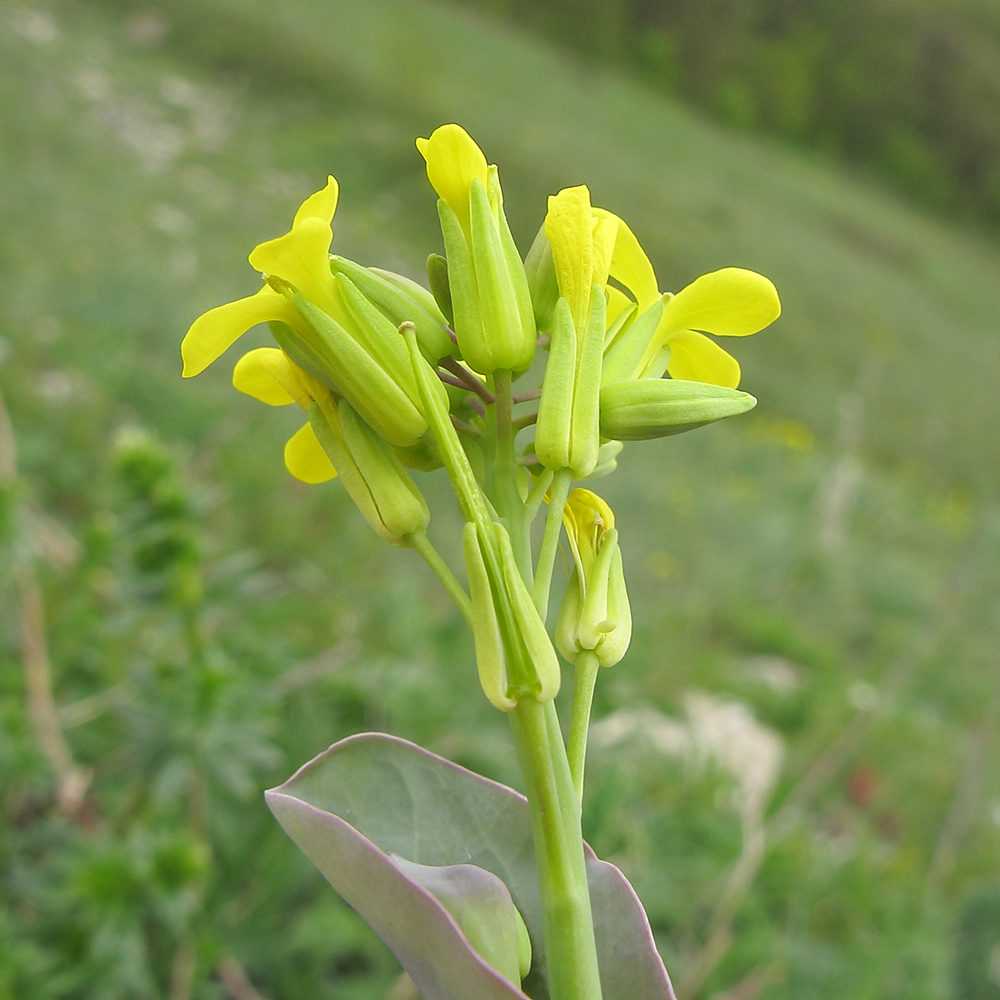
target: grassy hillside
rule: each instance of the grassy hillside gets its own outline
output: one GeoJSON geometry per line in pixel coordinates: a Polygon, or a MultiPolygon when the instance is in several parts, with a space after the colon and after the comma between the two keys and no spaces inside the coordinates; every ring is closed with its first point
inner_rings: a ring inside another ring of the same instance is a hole
{"type": "Polygon", "coordinates": [[[0,996],[163,996],[190,956],[192,997],[219,997],[222,959],[233,955],[267,997],[384,997],[395,973],[390,957],[316,879],[264,813],[257,794],[331,741],[363,728],[386,728],[502,780],[517,782],[502,718],[482,704],[468,668],[472,646],[421,566],[370,538],[336,485],[301,490],[280,468],[280,447],[295,422],[231,391],[228,358],[192,383],[178,379],[177,341],[195,315],[258,287],[245,255],[259,241],[283,231],[300,200],[333,171],[343,186],[335,246],[346,255],[420,276],[424,255],[439,246],[434,207],[412,139],[444,121],[460,120],[499,165],[516,238],[527,247],[550,192],[586,181],[597,203],[626,217],[651,255],[664,289],[730,263],[766,272],[781,291],[785,314],[769,331],[734,346],[759,407],[751,417],[625,453],[616,476],[597,485],[618,512],[637,632],[628,660],[602,678],[595,710],[611,720],[597,741],[585,828],[597,851],[625,869],[645,901],[665,957],[685,996],[835,997],[996,997],[987,966],[1000,849],[994,757],[1000,473],[993,388],[1000,374],[997,248],[781,148],[727,133],[627,81],[586,69],[469,12],[415,0],[166,3],[159,6],[61,1],[41,9],[2,4],[0,43],[0,384],[16,437],[21,477],[6,502],[37,513],[4,524],[6,560],[34,551],[46,604],[57,695],[72,753],[94,772],[90,819],[81,825],[61,821],[24,706],[16,590],[2,591],[0,765],[12,778],[1,797],[0,996]],[[135,558],[151,515],[113,441],[127,423],[156,434],[181,492],[205,593],[196,610],[212,650],[208,672],[185,670],[184,608],[151,586],[135,558]],[[769,775],[663,753],[663,731],[679,721],[704,738],[711,721],[737,720],[746,739],[780,739],[784,762],[769,775]],[[150,845],[167,838],[187,860],[166,889],[149,872],[150,845]],[[741,854],[761,820],[732,807],[756,780],[767,829],[764,855],[741,854]]]}

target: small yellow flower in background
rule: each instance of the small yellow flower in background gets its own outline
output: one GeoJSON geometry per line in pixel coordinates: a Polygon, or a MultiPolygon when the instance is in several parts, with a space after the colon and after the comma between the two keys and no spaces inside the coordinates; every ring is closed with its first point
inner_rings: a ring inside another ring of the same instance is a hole
{"type": "MultiPolygon", "coordinates": [[[[329,269],[328,253],[333,237],[331,225],[337,206],[339,188],[335,179],[330,175],[325,187],[305,200],[298,211],[289,234],[255,247],[249,259],[252,266],[265,274],[277,274],[298,288],[320,307],[329,303],[332,276],[329,269]]],[[[181,345],[184,377],[192,377],[200,373],[216,360],[247,330],[261,322],[280,321],[296,329],[303,325],[292,303],[283,295],[266,285],[256,294],[209,310],[192,324],[181,345]]]]}

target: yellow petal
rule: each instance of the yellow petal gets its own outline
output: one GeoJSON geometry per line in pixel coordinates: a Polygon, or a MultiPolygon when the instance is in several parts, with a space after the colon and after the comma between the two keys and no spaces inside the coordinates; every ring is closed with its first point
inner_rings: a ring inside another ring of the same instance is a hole
{"type": "Polygon", "coordinates": [[[272,406],[283,406],[296,401],[273,372],[274,366],[286,366],[292,364],[280,349],[264,347],[252,350],[239,359],[233,371],[233,385],[240,391],[272,406]]]}
{"type": "Polygon", "coordinates": [[[305,483],[316,484],[330,480],[336,476],[336,470],[317,439],[311,425],[307,423],[287,441],[284,451],[284,458],[287,469],[296,478],[305,483]]]}
{"type": "Polygon", "coordinates": [[[614,516],[610,507],[601,497],[589,490],[582,488],[575,488],[570,491],[564,510],[563,522],[577,568],[580,574],[580,579],[585,581],[597,554],[600,539],[604,532],[614,527],[614,516]]]}
{"type": "Polygon", "coordinates": [[[327,225],[331,224],[337,207],[339,195],[339,185],[333,176],[329,174],[326,186],[306,199],[299,208],[294,218],[293,229],[305,219],[310,218],[319,219],[327,225]]]}
{"type": "Polygon", "coordinates": [[[618,219],[618,229],[610,269],[610,275],[631,291],[639,306],[640,313],[651,305],[660,296],[653,267],[634,234],[623,220],[602,209],[595,208],[594,213],[603,216],[609,216],[618,219]]]}
{"type": "Polygon", "coordinates": [[[237,300],[210,310],[198,318],[189,329],[181,344],[184,377],[191,377],[198,374],[219,357],[247,330],[261,322],[276,320],[294,322],[297,315],[291,304],[282,296],[265,286],[256,295],[237,300]]]}
{"type": "Polygon", "coordinates": [[[588,188],[582,185],[564,189],[548,199],[548,209],[544,225],[546,235],[551,245],[555,273],[560,295],[566,299],[578,330],[582,329],[588,314],[593,267],[593,216],[588,188]]]}
{"type": "Polygon", "coordinates": [[[620,222],[617,217],[610,214],[603,216],[592,213],[592,234],[593,254],[591,274],[590,279],[592,284],[597,284],[602,287],[607,283],[620,222]]]}
{"type": "Polygon", "coordinates": [[[670,352],[670,360],[667,368],[672,378],[735,388],[739,385],[741,374],[739,362],[706,336],[687,329],[671,335],[667,342],[670,352]]]}
{"type": "Polygon", "coordinates": [[[487,182],[487,161],[479,147],[463,128],[456,124],[446,124],[434,130],[429,139],[417,138],[416,145],[426,162],[428,179],[439,196],[453,209],[467,233],[469,227],[469,194],[473,179],[478,177],[486,188],[487,182]]]}
{"type": "Polygon", "coordinates": [[[305,217],[285,235],[258,245],[250,255],[249,259],[252,266],[266,275],[275,275],[295,286],[307,299],[323,308],[329,308],[333,282],[329,264],[329,248],[332,241],[332,231],[326,221],[316,217],[305,217]]]}
{"type": "Polygon", "coordinates": [[[726,336],[745,336],[758,332],[779,317],[781,309],[776,289],[770,280],[755,272],[740,268],[724,268],[699,277],[679,292],[667,303],[660,329],[666,333],[676,330],[691,329],[726,336]]]}

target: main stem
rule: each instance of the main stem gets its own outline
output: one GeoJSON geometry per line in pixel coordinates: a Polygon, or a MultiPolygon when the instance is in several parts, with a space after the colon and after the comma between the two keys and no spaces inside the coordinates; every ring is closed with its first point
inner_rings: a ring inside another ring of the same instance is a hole
{"type": "Polygon", "coordinates": [[[525,700],[509,714],[529,800],[542,909],[546,974],[551,1000],[601,1000],[601,988],[580,821],[580,805],[573,783],[553,702],[540,703],[525,700]]]}

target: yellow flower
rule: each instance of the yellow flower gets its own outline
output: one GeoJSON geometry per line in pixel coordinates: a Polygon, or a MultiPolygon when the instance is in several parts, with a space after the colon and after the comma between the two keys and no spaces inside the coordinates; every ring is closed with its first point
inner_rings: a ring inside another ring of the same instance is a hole
{"type": "Polygon", "coordinates": [[[484,375],[499,370],[523,371],[529,367],[535,352],[536,332],[531,301],[523,265],[505,217],[497,167],[489,164],[473,139],[457,124],[447,124],[436,129],[429,138],[417,138],[416,145],[426,162],[427,176],[439,197],[438,210],[447,259],[447,272],[455,335],[463,358],[472,369],[484,375]]]}
{"type": "Polygon", "coordinates": [[[337,401],[332,393],[292,362],[282,350],[275,348],[258,348],[243,356],[234,368],[233,383],[237,389],[272,406],[281,406],[296,403],[309,414],[309,421],[286,442],[284,453],[286,466],[293,476],[307,483],[320,483],[339,476],[350,496],[373,529],[384,539],[398,545],[409,545],[411,533],[425,529],[429,519],[429,511],[422,495],[387,442],[370,429],[346,399],[337,401]]]}
{"type": "MultiPolygon", "coordinates": [[[[247,353],[238,361],[233,373],[233,384],[240,391],[272,406],[283,406],[297,402],[307,414],[319,387],[278,348],[258,348],[247,353]]],[[[337,473],[315,435],[311,423],[307,421],[285,444],[284,458],[287,469],[298,480],[312,484],[324,482],[334,478],[337,473]]]]}
{"type": "MultiPolygon", "coordinates": [[[[325,187],[305,200],[296,214],[291,229],[285,236],[259,245],[250,255],[250,264],[265,275],[277,275],[297,288],[313,303],[335,315],[339,311],[334,301],[336,291],[328,260],[328,253],[332,238],[331,224],[337,205],[339,189],[335,179],[330,175],[325,187]]],[[[192,324],[181,345],[184,377],[192,377],[200,373],[225,352],[245,331],[262,322],[280,321],[297,330],[302,329],[302,322],[292,302],[266,284],[257,294],[209,310],[192,324]]]]}
{"type": "MultiPolygon", "coordinates": [[[[610,276],[633,293],[634,304],[617,289],[609,285],[608,330],[614,332],[604,354],[608,360],[618,344],[627,341],[629,333],[649,310],[662,307],[662,314],[651,333],[642,330],[642,343],[630,345],[626,370],[619,364],[605,364],[605,382],[633,378],[660,378],[666,370],[672,378],[736,388],[740,381],[740,366],[734,358],[705,335],[745,336],[758,332],[778,318],[782,309],[775,287],[768,278],[747,269],[728,267],[703,275],[677,293],[660,293],[653,268],[633,233],[620,218],[609,270],[610,276]]],[[[596,208],[595,214],[617,219],[612,214],[596,208]]]]}
{"type": "Polygon", "coordinates": [[[578,488],[571,491],[564,509],[563,522],[573,555],[574,567],[559,613],[555,630],[555,641],[560,652],[568,662],[575,663],[580,650],[593,650],[601,666],[610,666],[620,661],[630,644],[632,622],[613,512],[604,500],[589,490],[578,488]]]}

